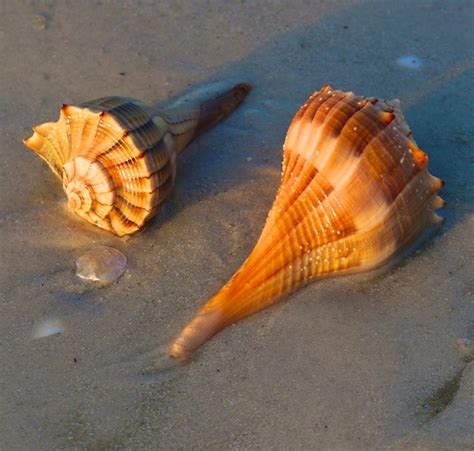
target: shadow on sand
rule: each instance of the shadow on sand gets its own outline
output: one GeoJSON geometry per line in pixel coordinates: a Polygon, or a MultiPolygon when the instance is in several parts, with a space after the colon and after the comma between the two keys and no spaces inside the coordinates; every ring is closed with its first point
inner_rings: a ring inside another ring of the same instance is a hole
{"type": "MultiPolygon", "coordinates": [[[[419,146],[430,155],[430,172],[446,180],[442,195],[449,203],[442,213],[447,219],[448,228],[472,211],[473,196],[468,177],[468,165],[472,163],[473,136],[469,121],[472,116],[473,90],[470,81],[474,72],[474,57],[472,49],[459,47],[470,39],[455,27],[444,28],[445,14],[439,13],[449,5],[425,6],[426,23],[419,23],[418,19],[407,14],[401,2],[369,2],[363,6],[324,17],[314,24],[279,36],[247,56],[216,73],[213,79],[231,79],[249,81],[254,88],[247,99],[231,117],[200,138],[182,155],[178,164],[177,185],[161,217],[153,223],[168,221],[190,206],[215,193],[228,190],[254,176],[255,167],[267,166],[275,169],[275,191],[278,184],[282,145],[289,123],[300,106],[310,94],[325,84],[362,95],[401,99],[403,109],[419,146]],[[421,67],[410,69],[397,64],[398,57],[415,54],[421,59],[421,67]],[[444,51],[458,47],[457,52],[444,51]],[[390,4],[390,14],[384,13],[390,4]],[[437,32],[441,27],[444,31],[442,35],[437,32]],[[215,141],[221,141],[222,145],[216,146],[215,141]]],[[[454,4],[449,7],[462,15],[462,6],[454,4]]]]}

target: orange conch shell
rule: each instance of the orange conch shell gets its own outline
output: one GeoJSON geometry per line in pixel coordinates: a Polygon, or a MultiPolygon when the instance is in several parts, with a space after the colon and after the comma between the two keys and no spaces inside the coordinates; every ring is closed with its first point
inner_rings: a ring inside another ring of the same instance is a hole
{"type": "Polygon", "coordinates": [[[134,99],[122,97],[107,97],[85,103],[79,106],[64,105],[61,109],[59,121],[34,126],[34,134],[23,142],[46,161],[52,170],[62,181],[70,208],[87,221],[120,236],[136,232],[152,217],[158,213],[174,183],[177,156],[194,137],[226,116],[238,106],[250,89],[250,85],[243,83],[234,85],[226,82],[217,82],[197,89],[167,105],[149,105],[134,99]]]}
{"type": "Polygon", "coordinates": [[[285,140],[281,184],[261,235],[254,249],[242,266],[224,287],[204,305],[171,346],[170,355],[177,358],[184,358],[212,336],[228,325],[270,305],[289,292],[318,277],[330,274],[366,271],[381,265],[396,253],[414,242],[428,226],[442,221],[432,210],[444,206],[444,201],[436,194],[444,182],[428,173],[428,156],[417,147],[397,101],[385,101],[357,96],[350,92],[342,92],[325,86],[303,105],[292,121],[285,140]]]}

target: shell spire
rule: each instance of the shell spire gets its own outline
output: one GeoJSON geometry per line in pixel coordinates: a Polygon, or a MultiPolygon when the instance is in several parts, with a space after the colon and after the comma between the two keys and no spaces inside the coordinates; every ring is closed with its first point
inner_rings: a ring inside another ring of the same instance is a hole
{"type": "Polygon", "coordinates": [[[285,139],[281,184],[261,235],[249,257],[224,287],[203,306],[170,347],[169,354],[178,359],[184,359],[208,339],[230,324],[269,306],[291,292],[319,277],[334,274],[366,271],[382,265],[391,257],[417,240],[425,229],[441,220],[433,211],[446,203],[436,194],[444,183],[427,172],[428,157],[416,145],[401,111],[399,101],[385,101],[357,96],[350,92],[342,92],[325,86],[304,104],[293,119],[285,139]]]}
{"type": "Polygon", "coordinates": [[[62,180],[69,207],[80,216],[91,223],[120,236],[136,232],[151,218],[158,213],[174,184],[177,156],[196,136],[228,115],[242,102],[251,87],[245,83],[236,84],[217,82],[202,87],[163,105],[149,105],[134,99],[122,97],[107,97],[83,103],[79,106],[65,105],[61,107],[59,120],[34,127],[34,134],[23,143],[45,160],[55,175],[62,180]]]}

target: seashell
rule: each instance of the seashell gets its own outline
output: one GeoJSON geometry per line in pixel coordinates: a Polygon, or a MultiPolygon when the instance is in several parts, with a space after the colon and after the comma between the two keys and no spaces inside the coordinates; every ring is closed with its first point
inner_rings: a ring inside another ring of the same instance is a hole
{"type": "Polygon", "coordinates": [[[38,324],[33,334],[33,339],[37,339],[51,336],[64,333],[65,329],[63,323],[58,319],[48,319],[38,324]]]}
{"type": "Polygon", "coordinates": [[[119,278],[125,271],[127,267],[127,258],[123,253],[114,248],[106,246],[98,246],[79,257],[76,261],[76,275],[80,278],[100,282],[106,284],[111,283],[119,278]]]}
{"type": "Polygon", "coordinates": [[[398,100],[388,101],[362,97],[325,86],[303,105],[292,121],[285,140],[281,184],[257,244],[245,262],[224,287],[205,304],[170,347],[169,354],[176,358],[184,358],[219,331],[232,323],[271,305],[284,296],[311,281],[323,276],[370,270],[379,266],[417,240],[430,225],[440,223],[442,219],[432,211],[446,204],[436,193],[445,183],[428,173],[428,156],[417,147],[402,113],[398,100]]]}
{"type": "Polygon", "coordinates": [[[84,103],[80,106],[62,105],[58,122],[45,123],[34,127],[34,134],[23,142],[46,161],[55,175],[61,179],[71,209],[87,221],[120,236],[136,232],[151,218],[156,215],[171,189],[175,179],[177,155],[199,134],[231,113],[242,101],[250,89],[250,85],[244,83],[233,85],[222,81],[199,88],[167,105],[149,105],[134,99],[122,97],[107,97],[84,103]]]}

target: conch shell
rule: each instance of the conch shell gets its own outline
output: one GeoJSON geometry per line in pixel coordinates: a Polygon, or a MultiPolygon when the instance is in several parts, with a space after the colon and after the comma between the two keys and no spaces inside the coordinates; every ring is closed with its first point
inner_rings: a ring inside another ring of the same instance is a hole
{"type": "Polygon", "coordinates": [[[427,169],[428,157],[417,146],[401,112],[399,100],[389,101],[361,97],[325,86],[303,105],[292,121],[285,140],[281,184],[259,240],[248,258],[226,285],[205,304],[170,347],[169,355],[182,360],[212,336],[230,324],[269,306],[288,293],[317,278],[331,274],[366,271],[382,265],[392,256],[416,241],[430,225],[440,223],[442,219],[432,211],[446,204],[436,193],[444,185],[443,181],[429,174],[427,169]]]}
{"type": "Polygon", "coordinates": [[[244,83],[233,85],[222,81],[199,88],[167,105],[149,105],[134,99],[122,97],[108,97],[84,103],[80,106],[62,105],[58,122],[45,123],[34,127],[34,135],[24,140],[25,144],[47,162],[54,174],[62,180],[70,208],[87,221],[120,236],[136,232],[151,218],[158,213],[173,185],[175,177],[177,156],[193,138],[232,112],[244,98],[250,89],[250,85],[244,83]]]}

